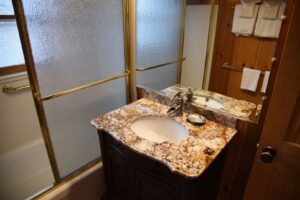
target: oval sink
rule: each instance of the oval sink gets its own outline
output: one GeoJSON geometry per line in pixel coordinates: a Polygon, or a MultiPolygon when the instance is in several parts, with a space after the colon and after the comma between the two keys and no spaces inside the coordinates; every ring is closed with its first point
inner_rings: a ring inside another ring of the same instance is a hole
{"type": "Polygon", "coordinates": [[[201,104],[214,109],[219,109],[223,108],[223,102],[220,101],[213,98],[209,96],[194,96],[194,103],[197,104],[201,104]]]}
{"type": "Polygon", "coordinates": [[[134,121],[131,125],[131,130],[138,136],[147,140],[160,143],[166,141],[174,143],[176,143],[184,139],[188,136],[188,130],[181,124],[176,121],[169,118],[159,117],[144,117],[134,121]]]}

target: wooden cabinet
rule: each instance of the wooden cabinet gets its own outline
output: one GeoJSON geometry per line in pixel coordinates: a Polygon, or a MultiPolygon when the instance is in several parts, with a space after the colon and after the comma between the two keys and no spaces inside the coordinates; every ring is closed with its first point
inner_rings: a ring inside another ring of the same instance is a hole
{"type": "Polygon", "coordinates": [[[219,184],[223,169],[225,152],[224,150],[205,172],[199,177],[195,179],[189,179],[171,172],[168,167],[159,162],[145,156],[130,149],[116,140],[108,133],[99,131],[99,135],[101,146],[102,158],[106,184],[106,193],[103,199],[112,200],[180,200],[209,199],[216,199],[219,184]]]}

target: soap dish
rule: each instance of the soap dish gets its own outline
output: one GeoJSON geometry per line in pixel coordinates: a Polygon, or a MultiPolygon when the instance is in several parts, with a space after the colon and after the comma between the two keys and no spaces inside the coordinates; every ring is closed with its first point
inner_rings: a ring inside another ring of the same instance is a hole
{"type": "Polygon", "coordinates": [[[187,120],[190,124],[191,123],[195,125],[201,125],[205,124],[207,120],[203,115],[195,114],[190,114],[187,116],[187,120]]]}

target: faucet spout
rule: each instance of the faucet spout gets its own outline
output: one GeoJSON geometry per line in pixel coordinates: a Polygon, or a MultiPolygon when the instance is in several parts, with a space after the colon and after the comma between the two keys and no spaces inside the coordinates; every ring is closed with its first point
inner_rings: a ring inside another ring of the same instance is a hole
{"type": "Polygon", "coordinates": [[[168,109],[167,114],[172,117],[178,116],[182,116],[183,114],[182,106],[180,105],[175,106],[177,107],[173,106],[168,109]]]}
{"type": "Polygon", "coordinates": [[[172,101],[176,103],[168,109],[167,114],[172,117],[178,116],[182,116],[183,114],[183,105],[184,101],[182,97],[181,96],[181,92],[178,92],[173,96],[172,101]]]}

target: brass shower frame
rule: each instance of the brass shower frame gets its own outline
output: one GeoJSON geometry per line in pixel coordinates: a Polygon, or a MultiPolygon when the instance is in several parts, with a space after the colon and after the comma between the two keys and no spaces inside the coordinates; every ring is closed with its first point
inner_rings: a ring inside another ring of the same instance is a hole
{"type": "MultiPolygon", "coordinates": [[[[126,99],[127,103],[131,103],[132,99],[130,85],[133,81],[131,78],[131,70],[133,67],[130,61],[130,40],[129,17],[129,0],[122,0],[123,26],[124,48],[125,69],[125,73],[117,75],[104,79],[83,85],[46,96],[42,97],[35,67],[34,60],[30,43],[26,21],[23,6],[22,0],[12,0],[21,42],[28,75],[29,80],[36,109],[43,138],[49,159],[55,182],[52,187],[37,196],[42,196],[51,191],[57,186],[67,183],[67,181],[78,176],[91,168],[101,162],[101,158],[98,158],[80,168],[63,178],[60,175],[51,139],[43,105],[43,101],[49,100],[92,87],[114,80],[125,77],[126,91],[126,99]]],[[[182,0],[182,9],[181,24],[180,43],[178,61],[178,67],[177,82],[180,81],[181,71],[182,61],[185,60],[182,56],[183,52],[185,19],[186,0],[182,0]]],[[[167,64],[165,63],[161,65],[167,64]]]]}
{"type": "Polygon", "coordinates": [[[130,90],[129,86],[130,82],[130,68],[129,57],[128,26],[128,0],[122,0],[123,27],[124,47],[125,69],[125,73],[121,74],[97,81],[76,87],[43,97],[41,94],[33,57],[27,27],[23,6],[22,0],[12,0],[20,37],[26,65],[29,80],[37,113],[42,134],[46,148],[49,159],[55,182],[54,186],[59,184],[63,181],[68,179],[72,177],[80,172],[80,174],[90,169],[90,167],[100,162],[100,159],[98,158],[72,173],[65,177],[61,178],[58,167],[51,139],[47,122],[44,108],[42,102],[49,100],[72,93],[105,83],[114,80],[125,77],[126,91],[126,100],[128,104],[131,100],[130,99],[130,90]]]}
{"type": "Polygon", "coordinates": [[[177,84],[179,84],[181,83],[182,67],[182,62],[186,59],[184,58],[183,57],[184,41],[185,27],[186,9],[186,0],[182,0],[182,8],[180,30],[180,44],[179,49],[178,62],[177,79],[177,84]]]}
{"type": "Polygon", "coordinates": [[[183,59],[168,62],[156,65],[155,65],[148,67],[140,67],[136,68],[136,71],[140,71],[141,72],[151,70],[157,68],[164,67],[172,64],[179,63],[180,63],[185,60],[185,58],[181,58],[183,59]]]}
{"type": "MultiPolygon", "coordinates": [[[[212,27],[214,27],[216,11],[216,5],[218,4],[218,0],[211,0],[211,8],[209,24],[209,29],[208,33],[207,46],[205,58],[204,71],[202,84],[202,88],[203,88],[207,85],[206,84],[208,77],[208,68],[210,67],[209,65],[209,61],[210,53],[211,55],[214,47],[211,44],[213,39],[215,39],[211,36],[213,36],[213,32],[215,28],[212,27]]],[[[208,88],[208,85],[207,86],[208,88]]]]}

